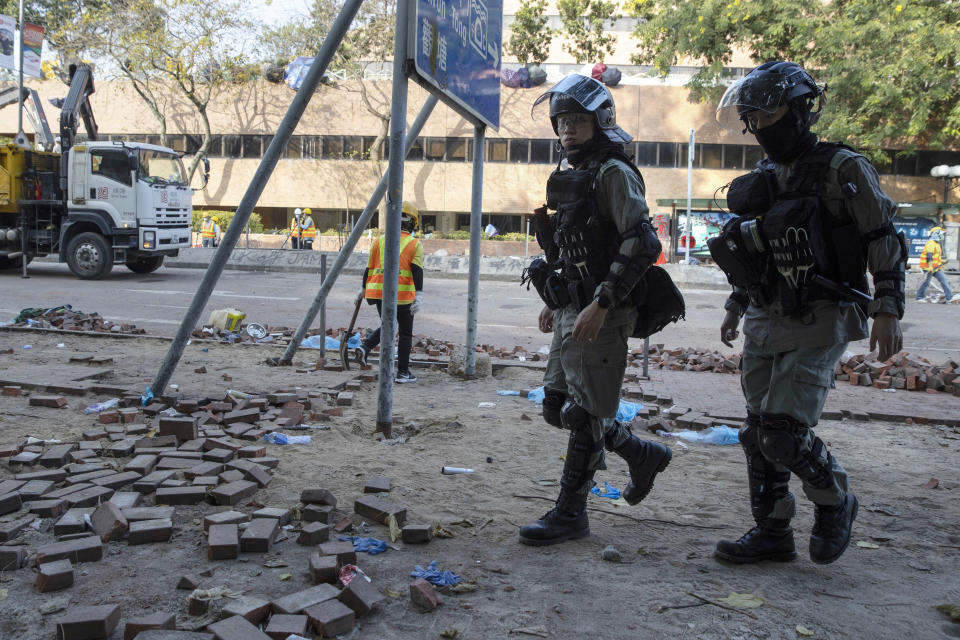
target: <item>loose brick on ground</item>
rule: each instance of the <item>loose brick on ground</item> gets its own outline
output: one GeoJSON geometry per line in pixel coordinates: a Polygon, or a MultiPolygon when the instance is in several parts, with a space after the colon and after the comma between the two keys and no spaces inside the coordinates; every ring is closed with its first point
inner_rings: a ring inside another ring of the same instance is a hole
{"type": "Polygon", "coordinates": [[[258,625],[266,619],[272,609],[271,602],[262,597],[254,595],[249,595],[234,599],[227,599],[223,605],[222,614],[224,617],[233,616],[238,616],[244,618],[253,624],[258,625]]]}
{"type": "Polygon", "coordinates": [[[240,423],[256,423],[260,418],[260,410],[253,408],[255,409],[246,409],[235,411],[231,411],[224,414],[222,418],[222,424],[229,425],[240,423]]]}
{"type": "Polygon", "coordinates": [[[172,534],[173,527],[171,519],[155,519],[132,522],[129,526],[128,543],[134,545],[168,541],[172,534]]]}
{"type": "Polygon", "coordinates": [[[13,521],[0,523],[0,543],[8,542],[19,536],[21,532],[29,526],[36,518],[33,514],[13,521]]]}
{"type": "Polygon", "coordinates": [[[203,502],[206,498],[207,492],[207,488],[202,486],[187,486],[183,487],[161,487],[156,490],[156,500],[158,504],[185,505],[191,505],[203,502]]]}
{"type": "Polygon", "coordinates": [[[134,640],[134,638],[143,638],[143,635],[137,635],[148,630],[176,630],[176,619],[174,614],[163,612],[157,612],[150,614],[134,617],[127,620],[125,624],[123,640],[134,640]]]}
{"type": "Polygon", "coordinates": [[[22,501],[37,500],[52,490],[55,485],[54,481],[46,480],[31,480],[24,485],[16,492],[20,494],[22,501]]]}
{"type": "Polygon", "coordinates": [[[214,524],[208,527],[208,560],[215,560],[232,559],[238,557],[239,549],[238,527],[237,524],[214,524]]]}
{"type": "Polygon", "coordinates": [[[175,476],[175,472],[170,469],[165,471],[154,471],[146,476],[137,481],[133,485],[133,489],[139,493],[143,494],[147,494],[155,492],[163,482],[172,478],[175,476]]]}
{"type": "Polygon", "coordinates": [[[269,551],[279,531],[279,525],[277,520],[272,518],[253,518],[243,533],[240,542],[242,552],[265,552],[269,551]]]}
{"type": "Polygon", "coordinates": [[[0,495],[6,495],[7,493],[16,492],[27,483],[27,481],[19,480],[4,480],[0,482],[0,495]]]}
{"type": "Polygon", "coordinates": [[[352,406],[354,402],[354,394],[355,393],[351,392],[344,391],[337,394],[336,401],[336,406],[352,406]]]}
{"type": "Polygon", "coordinates": [[[287,614],[298,614],[307,608],[328,600],[336,598],[339,594],[339,590],[331,584],[322,584],[297,592],[282,597],[273,601],[273,607],[274,613],[287,614]]]}
{"type": "Polygon", "coordinates": [[[328,505],[307,504],[301,512],[301,517],[304,522],[318,522],[326,524],[329,524],[330,515],[333,511],[335,507],[328,505]]]}
{"type": "Polygon", "coordinates": [[[276,614],[271,617],[265,631],[268,636],[274,640],[284,640],[291,635],[304,636],[307,632],[309,621],[308,617],[305,615],[276,614]]]}
{"type": "Polygon", "coordinates": [[[84,507],[95,506],[102,502],[109,500],[116,491],[107,487],[92,486],[92,487],[63,496],[71,507],[84,507]]]}
{"type": "Polygon", "coordinates": [[[165,436],[161,436],[146,438],[140,438],[135,441],[135,449],[138,451],[146,449],[169,447],[177,447],[178,443],[176,437],[173,435],[167,435],[165,436]]]}
{"type": "Polygon", "coordinates": [[[236,452],[239,458],[255,458],[264,457],[266,454],[266,445],[251,445],[249,446],[243,447],[236,452]]]}
{"type": "Polygon", "coordinates": [[[276,469],[279,465],[279,459],[271,456],[261,456],[263,457],[252,458],[248,460],[253,463],[259,466],[270,469],[276,469]]]}
{"type": "Polygon", "coordinates": [[[140,502],[142,498],[141,494],[134,492],[126,491],[128,492],[117,492],[110,498],[109,502],[115,505],[122,510],[123,509],[136,507],[140,502]]]}
{"type": "Polygon", "coordinates": [[[183,575],[177,583],[177,589],[192,591],[200,587],[200,580],[198,577],[191,575],[183,575]]]}
{"type": "Polygon", "coordinates": [[[432,538],[432,526],[423,524],[411,524],[403,527],[401,531],[401,540],[407,544],[420,544],[429,542],[432,538]]]}
{"type": "Polygon", "coordinates": [[[117,472],[110,468],[104,468],[102,469],[90,470],[68,476],[64,481],[65,485],[69,486],[84,483],[90,483],[92,486],[92,480],[113,475],[117,472]]]}
{"type": "Polygon", "coordinates": [[[359,618],[366,615],[380,602],[385,598],[370,582],[361,576],[358,576],[349,583],[338,596],[338,599],[353,610],[359,618]]]}
{"type": "Polygon", "coordinates": [[[166,506],[156,506],[152,507],[135,507],[122,509],[123,516],[130,522],[160,519],[171,519],[174,512],[174,507],[166,506]]]}
{"type": "Polygon", "coordinates": [[[320,544],[318,550],[321,555],[327,555],[336,556],[340,566],[356,563],[356,554],[353,543],[349,541],[333,541],[320,544]]]}
{"type": "Polygon", "coordinates": [[[120,620],[120,607],[115,605],[94,606],[80,607],[68,610],[64,615],[55,620],[60,640],[84,640],[102,638],[108,638],[117,626],[120,620]]]}
{"type": "Polygon", "coordinates": [[[35,395],[30,398],[29,403],[30,406],[34,406],[54,408],[61,408],[67,406],[67,399],[61,396],[45,395],[35,395]]]}
{"type": "Polygon", "coordinates": [[[207,627],[207,631],[211,631],[218,640],[270,640],[270,637],[260,631],[257,627],[241,616],[231,616],[207,627]]]}
{"type": "Polygon", "coordinates": [[[153,472],[157,464],[159,459],[156,455],[141,454],[136,456],[124,466],[124,470],[138,473],[145,476],[153,472]]]}
{"type": "Polygon", "coordinates": [[[221,485],[210,491],[210,495],[216,504],[233,506],[245,498],[252,496],[257,490],[257,484],[246,480],[242,480],[221,485]]]}
{"type": "Polygon", "coordinates": [[[7,571],[18,570],[25,564],[27,557],[26,549],[21,546],[0,546],[0,571],[7,571]]]}
{"type": "Polygon", "coordinates": [[[90,517],[90,519],[93,531],[98,535],[103,542],[120,539],[128,528],[128,522],[119,507],[109,501],[99,505],[90,517]]]}
{"type": "Polygon", "coordinates": [[[38,463],[42,466],[49,468],[55,468],[60,467],[66,464],[69,453],[78,447],[76,443],[54,445],[49,449],[38,459],[38,463]]]}
{"type": "Polygon", "coordinates": [[[368,478],[364,486],[364,493],[372,493],[389,492],[391,488],[391,482],[389,478],[385,476],[375,475],[368,478]]]}
{"type": "Polygon", "coordinates": [[[331,599],[303,610],[317,634],[324,637],[333,637],[348,633],[355,626],[355,612],[338,600],[331,599]]]}
{"type": "Polygon", "coordinates": [[[337,499],[329,490],[321,488],[313,488],[309,489],[305,489],[301,492],[300,501],[306,504],[314,504],[329,505],[335,508],[337,505],[337,499]]]}
{"type": "Polygon", "coordinates": [[[203,452],[203,459],[209,461],[223,464],[228,462],[234,458],[234,450],[223,448],[217,448],[203,452]]]}
{"type": "Polygon", "coordinates": [[[120,473],[93,479],[91,483],[97,486],[107,487],[112,489],[117,490],[140,479],[143,475],[132,471],[127,471],[120,473]]]}
{"type": "Polygon", "coordinates": [[[23,451],[18,454],[9,458],[9,465],[18,465],[33,466],[41,456],[41,453],[27,451],[23,451]]]}
{"type": "Polygon", "coordinates": [[[354,505],[354,510],[357,514],[374,520],[383,524],[387,524],[388,515],[393,515],[396,519],[397,524],[401,526],[404,524],[406,516],[406,508],[401,507],[381,498],[370,495],[365,495],[356,499],[354,505]]]}
{"type": "Polygon", "coordinates": [[[172,630],[147,630],[140,633],[136,636],[136,640],[214,640],[214,635],[206,633],[172,630]]]}
{"type": "Polygon", "coordinates": [[[62,559],[38,565],[38,577],[35,583],[36,588],[42,593],[63,589],[72,586],[74,582],[74,569],[69,559],[62,559]]]}
{"type": "Polygon", "coordinates": [[[330,529],[329,525],[317,522],[313,522],[303,525],[301,532],[297,540],[297,544],[308,546],[315,546],[329,541],[329,533],[330,529]]]}
{"type": "Polygon", "coordinates": [[[157,462],[156,470],[175,470],[188,469],[203,463],[202,459],[198,458],[194,458],[174,456],[164,456],[157,462]]]}
{"type": "Polygon", "coordinates": [[[204,530],[208,531],[210,526],[217,524],[238,524],[251,520],[251,515],[240,512],[229,510],[211,514],[205,516],[204,521],[204,530]]]}
{"type": "Polygon", "coordinates": [[[441,604],[442,602],[431,583],[421,578],[417,578],[414,582],[410,584],[409,590],[410,598],[415,607],[422,612],[431,611],[441,604]]]}
{"type": "Polygon", "coordinates": [[[181,443],[192,440],[197,439],[198,435],[198,431],[197,418],[183,416],[179,417],[160,417],[158,432],[159,436],[174,436],[181,443]]]}
{"type": "Polygon", "coordinates": [[[313,553],[309,559],[309,571],[313,584],[329,583],[333,584],[337,582],[339,578],[339,564],[335,555],[321,555],[318,553],[313,553]]]}
{"type": "Polygon", "coordinates": [[[4,495],[0,495],[0,515],[2,515],[16,511],[17,511],[21,508],[23,503],[20,494],[15,492],[11,492],[4,495]]]}
{"type": "Polygon", "coordinates": [[[67,476],[67,472],[62,469],[51,469],[49,470],[35,471],[23,473],[19,473],[15,475],[15,479],[27,481],[34,480],[47,480],[55,482],[63,481],[67,476]]]}

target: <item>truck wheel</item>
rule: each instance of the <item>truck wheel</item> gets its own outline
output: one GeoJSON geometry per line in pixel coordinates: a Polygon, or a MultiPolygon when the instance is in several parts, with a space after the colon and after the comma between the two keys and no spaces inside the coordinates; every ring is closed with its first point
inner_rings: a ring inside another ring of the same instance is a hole
{"type": "Polygon", "coordinates": [[[164,259],[163,255],[152,256],[132,261],[126,262],[126,267],[135,273],[141,274],[152,273],[162,266],[164,259]]]}
{"type": "Polygon", "coordinates": [[[113,269],[113,250],[105,237],[93,232],[85,232],[77,235],[69,242],[67,250],[67,262],[70,269],[76,276],[82,279],[98,279],[104,277],[113,269]]]}

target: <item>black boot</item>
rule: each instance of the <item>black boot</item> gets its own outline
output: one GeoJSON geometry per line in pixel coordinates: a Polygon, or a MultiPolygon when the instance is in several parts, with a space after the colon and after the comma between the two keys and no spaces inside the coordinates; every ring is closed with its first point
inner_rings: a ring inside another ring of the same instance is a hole
{"type": "Polygon", "coordinates": [[[672,452],[670,448],[661,444],[642,440],[631,434],[629,439],[616,448],[608,447],[627,462],[631,478],[622,495],[628,504],[635,505],[645,498],[653,487],[654,480],[657,474],[664,471],[672,459],[672,452]]]}
{"type": "Polygon", "coordinates": [[[815,520],[810,539],[809,548],[810,557],[813,562],[819,564],[828,564],[834,562],[844,553],[850,542],[852,531],[852,525],[858,513],[858,499],[852,494],[847,493],[842,504],[834,506],[815,505],[815,520]]]}
{"type": "Polygon", "coordinates": [[[792,530],[788,520],[778,520],[768,519],[760,522],[746,533],[738,541],[726,540],[721,540],[717,543],[714,555],[718,558],[738,564],[754,563],[766,560],[781,562],[793,561],[797,556],[792,530]]]}
{"type": "Polygon", "coordinates": [[[533,523],[521,527],[519,537],[521,543],[533,546],[546,546],[573,539],[589,536],[589,524],[585,507],[586,497],[576,494],[570,494],[567,490],[562,488],[555,507],[550,510],[541,518],[533,523]]]}

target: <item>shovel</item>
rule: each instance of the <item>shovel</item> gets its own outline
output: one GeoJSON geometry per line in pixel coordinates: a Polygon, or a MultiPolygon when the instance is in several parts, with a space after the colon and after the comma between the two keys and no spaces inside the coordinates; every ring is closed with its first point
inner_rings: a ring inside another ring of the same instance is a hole
{"type": "Polygon", "coordinates": [[[339,349],[339,353],[342,365],[345,371],[350,369],[350,360],[348,354],[348,339],[352,334],[359,311],[365,298],[361,297],[357,299],[350,323],[345,333],[341,335],[339,349]]]}

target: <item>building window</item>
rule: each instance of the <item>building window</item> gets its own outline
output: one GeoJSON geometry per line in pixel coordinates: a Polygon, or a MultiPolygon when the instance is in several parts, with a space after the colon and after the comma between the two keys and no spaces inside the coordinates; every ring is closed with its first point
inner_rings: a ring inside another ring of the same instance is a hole
{"type": "Polygon", "coordinates": [[[347,159],[358,160],[366,159],[363,149],[363,140],[361,136],[343,136],[343,157],[347,159]]]}
{"type": "Polygon", "coordinates": [[[501,139],[488,139],[486,142],[486,160],[489,162],[506,162],[507,158],[508,144],[507,140],[501,139]]]}
{"type": "Polygon", "coordinates": [[[549,139],[535,139],[530,141],[530,163],[537,164],[551,164],[551,153],[553,146],[553,140],[549,139]]]}
{"type": "Polygon", "coordinates": [[[658,154],[657,167],[672,168],[677,167],[677,149],[678,143],[666,142],[660,142],[658,145],[658,154]]]}
{"type": "Polygon", "coordinates": [[[342,136],[322,136],[322,157],[326,159],[341,159],[344,155],[344,146],[342,136]]]}
{"type": "Polygon", "coordinates": [[[389,140],[385,137],[377,148],[374,148],[377,138],[376,136],[364,136],[362,140],[362,147],[363,157],[374,159],[382,157],[382,158],[386,158],[388,154],[389,140]]]}
{"type": "Polygon", "coordinates": [[[446,159],[449,161],[466,161],[473,158],[469,150],[473,142],[465,138],[449,137],[446,140],[446,159]]]}
{"type": "Polygon", "coordinates": [[[743,145],[724,145],[723,154],[723,168],[737,170],[744,168],[743,160],[744,150],[743,145]]]}
{"type": "Polygon", "coordinates": [[[242,158],[258,158],[262,157],[262,136],[254,135],[241,135],[242,147],[242,158]]]}
{"type": "Polygon", "coordinates": [[[426,138],[425,149],[425,156],[428,161],[441,161],[444,159],[445,147],[445,140],[442,138],[426,138]]]}
{"type": "MultiPolygon", "coordinates": [[[[418,137],[414,142],[414,143],[411,147],[406,159],[413,161],[422,161],[424,157],[424,138],[418,137]]],[[[386,148],[385,153],[385,158],[389,158],[389,145],[385,145],[386,148]]]]}
{"type": "Polygon", "coordinates": [[[529,163],[529,140],[523,139],[514,139],[510,141],[510,162],[517,163],[529,163]]]}
{"type": "Polygon", "coordinates": [[[470,230],[470,214],[469,213],[465,214],[456,214],[456,226],[455,230],[459,231],[463,230],[468,231],[470,230]]]}
{"type": "Polygon", "coordinates": [[[437,215],[421,215],[420,224],[421,228],[421,232],[424,234],[432,233],[436,230],[437,224],[437,215]]]}
{"type": "Polygon", "coordinates": [[[717,144],[702,144],[697,146],[700,154],[699,165],[704,168],[715,169],[723,168],[723,145],[717,144]]]}
{"type": "Polygon", "coordinates": [[[288,141],[285,149],[284,156],[289,159],[299,159],[302,157],[303,139],[301,136],[291,136],[288,141]]]}
{"type": "Polygon", "coordinates": [[[765,156],[762,148],[756,145],[744,145],[744,168],[751,170],[760,162],[764,159],[765,156]]]}
{"type": "Polygon", "coordinates": [[[242,157],[242,141],[240,135],[223,135],[223,156],[229,158],[238,158],[242,157]]]}
{"type": "Polygon", "coordinates": [[[182,153],[186,151],[185,136],[181,135],[168,135],[166,138],[167,146],[175,151],[182,153]]]}
{"type": "Polygon", "coordinates": [[[198,152],[203,142],[203,136],[195,134],[187,134],[185,137],[185,152],[188,154],[193,154],[198,152]]]}
{"type": "Polygon", "coordinates": [[[306,159],[319,159],[324,156],[322,152],[323,146],[323,138],[320,136],[301,136],[302,153],[302,157],[306,159]]]}
{"type": "Polygon", "coordinates": [[[636,142],[635,161],[635,165],[642,167],[653,167],[657,166],[657,155],[658,143],[654,142],[636,142]]]}
{"type": "Polygon", "coordinates": [[[147,135],[146,138],[146,143],[159,146],[161,145],[161,137],[158,135],[147,135]]]}

